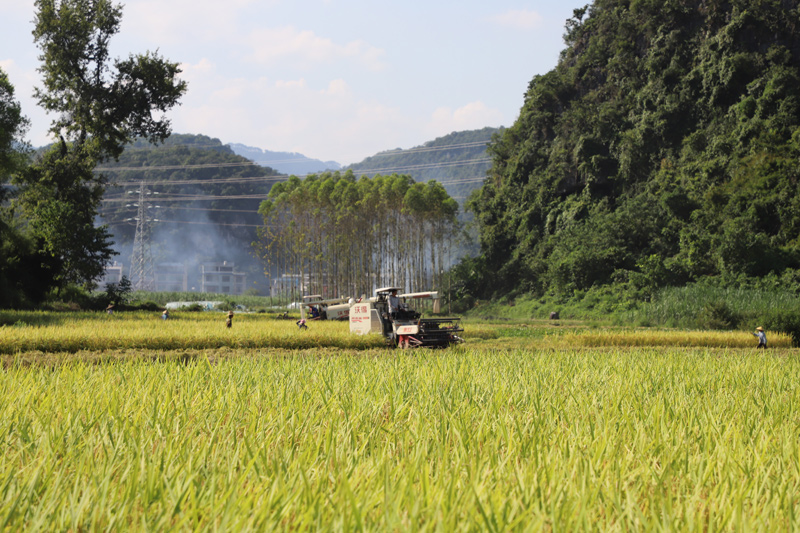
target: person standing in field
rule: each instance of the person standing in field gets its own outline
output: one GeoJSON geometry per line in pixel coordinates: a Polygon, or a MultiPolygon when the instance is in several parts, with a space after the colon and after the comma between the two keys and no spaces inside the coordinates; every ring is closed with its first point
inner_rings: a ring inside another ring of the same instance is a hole
{"type": "Polygon", "coordinates": [[[758,338],[758,342],[757,349],[762,349],[760,348],[767,349],[767,341],[765,333],[763,327],[758,326],[755,333],[751,334],[758,338]]]}
{"type": "Polygon", "coordinates": [[[232,319],[234,315],[233,311],[229,311],[227,316],[226,325],[227,328],[231,328],[232,326],[232,319]]]}

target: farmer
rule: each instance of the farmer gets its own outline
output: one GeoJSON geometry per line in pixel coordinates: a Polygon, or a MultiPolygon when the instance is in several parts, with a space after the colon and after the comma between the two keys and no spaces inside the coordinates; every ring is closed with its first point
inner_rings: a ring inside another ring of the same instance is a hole
{"type": "Polygon", "coordinates": [[[296,325],[297,324],[299,329],[308,329],[308,327],[306,324],[306,320],[301,318],[300,320],[296,321],[296,325]]]}
{"type": "Polygon", "coordinates": [[[227,328],[231,328],[232,326],[232,320],[234,315],[233,311],[229,311],[227,316],[226,325],[227,328]]]}
{"type": "Polygon", "coordinates": [[[765,333],[763,327],[759,326],[756,329],[756,333],[751,334],[758,338],[758,342],[757,349],[761,349],[762,348],[767,349],[767,341],[765,333]]]}
{"type": "Polygon", "coordinates": [[[389,312],[390,317],[394,318],[400,307],[400,303],[399,299],[397,295],[397,289],[392,289],[388,298],[389,312]]]}
{"type": "Polygon", "coordinates": [[[106,313],[110,315],[114,313],[113,312],[114,307],[113,303],[111,303],[107,306],[106,311],[106,313]]]}
{"type": "Polygon", "coordinates": [[[161,316],[162,320],[166,320],[165,321],[169,318],[169,310],[166,308],[165,308],[161,316]]]}

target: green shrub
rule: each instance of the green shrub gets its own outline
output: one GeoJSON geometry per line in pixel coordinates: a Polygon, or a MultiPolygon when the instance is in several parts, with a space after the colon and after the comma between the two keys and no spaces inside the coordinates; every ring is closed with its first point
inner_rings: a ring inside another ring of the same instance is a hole
{"type": "Polygon", "coordinates": [[[705,329],[733,329],[738,325],[740,318],[728,305],[725,301],[719,300],[706,304],[703,308],[698,320],[698,325],[705,329]]]}
{"type": "Polygon", "coordinates": [[[794,347],[800,347],[800,311],[796,310],[775,310],[767,316],[765,324],[765,329],[782,332],[791,335],[792,339],[792,343],[794,347]]]}

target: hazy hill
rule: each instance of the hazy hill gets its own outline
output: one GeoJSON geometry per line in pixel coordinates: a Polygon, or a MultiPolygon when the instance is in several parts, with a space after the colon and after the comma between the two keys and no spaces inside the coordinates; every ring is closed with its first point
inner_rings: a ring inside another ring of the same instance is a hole
{"type": "Polygon", "coordinates": [[[277,152],[244,145],[236,143],[227,144],[236,154],[251,160],[260,165],[272,168],[283,174],[300,176],[309,174],[322,172],[326,170],[339,170],[342,166],[334,161],[325,161],[309,158],[302,154],[291,152],[277,152]]]}
{"type": "Polygon", "coordinates": [[[556,68],[531,80],[518,120],[491,146],[494,162],[488,182],[472,203],[481,231],[482,257],[474,266],[473,290],[480,296],[515,291],[573,291],[613,282],[644,288],[684,283],[710,276],[725,281],[769,275],[797,278],[800,273],[800,104],[800,22],[798,1],[596,0],[566,23],[566,47],[556,68]]]}
{"type": "Polygon", "coordinates": [[[462,203],[472,190],[480,187],[490,166],[490,162],[486,148],[493,135],[503,130],[488,127],[478,130],[455,132],[407,150],[398,149],[381,152],[362,161],[346,167],[358,175],[390,174],[394,173],[409,174],[418,182],[424,182],[435,179],[444,185],[450,195],[457,199],[462,203]]]}
{"type": "Polygon", "coordinates": [[[117,260],[129,265],[134,237],[141,179],[145,181],[149,211],[154,219],[152,239],[153,253],[156,261],[195,264],[207,261],[231,261],[252,274],[254,280],[261,275],[262,268],[252,255],[250,244],[255,239],[257,226],[262,222],[257,210],[262,199],[268,194],[277,172],[237,155],[219,140],[202,135],[185,135],[173,134],[164,145],[154,146],[145,142],[138,142],[127,148],[118,162],[103,163],[102,171],[109,176],[110,182],[101,213],[102,221],[110,225],[120,256],[117,260]]]}

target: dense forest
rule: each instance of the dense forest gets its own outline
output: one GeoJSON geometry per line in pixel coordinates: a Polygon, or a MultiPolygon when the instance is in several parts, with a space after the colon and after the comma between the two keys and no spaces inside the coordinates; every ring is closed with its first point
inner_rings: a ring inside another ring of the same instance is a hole
{"type": "MultiPolygon", "coordinates": [[[[438,182],[417,183],[410,176],[397,174],[357,178],[351,171],[308,176],[304,179],[293,177],[274,186],[260,208],[264,221],[257,247],[266,267],[276,274],[292,273],[301,276],[306,293],[319,293],[327,296],[372,294],[375,287],[397,285],[409,290],[426,290],[441,286],[444,270],[450,263],[458,205],[438,182]]],[[[287,292],[296,289],[292,283],[286,286],[287,292]]]]}
{"type": "Polygon", "coordinates": [[[481,256],[460,266],[469,290],[478,298],[519,293],[572,292],[611,283],[632,284],[647,290],[711,278],[734,282],[769,275],[778,281],[797,280],[799,263],[800,198],[798,158],[800,154],[800,11],[796,0],[597,0],[590,6],[576,10],[566,26],[565,47],[556,68],[531,80],[517,122],[497,136],[490,147],[493,163],[485,184],[468,202],[480,229],[481,256]]]}

